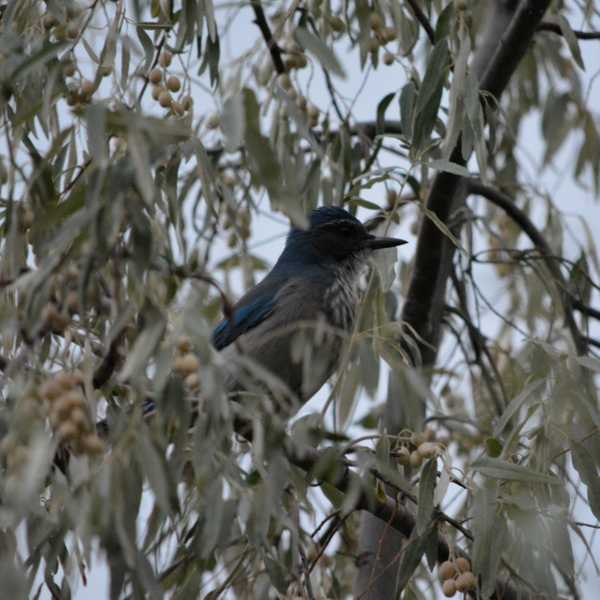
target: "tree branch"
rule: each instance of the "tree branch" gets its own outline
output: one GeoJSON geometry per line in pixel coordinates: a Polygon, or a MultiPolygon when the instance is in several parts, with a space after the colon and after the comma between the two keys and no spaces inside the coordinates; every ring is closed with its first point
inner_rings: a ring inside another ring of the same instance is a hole
{"type": "Polygon", "coordinates": [[[273,37],[272,33],[261,4],[260,0],[251,0],[251,5],[255,15],[255,22],[262,34],[270,53],[276,72],[282,74],[286,72],[286,68],[282,58],[281,49],[273,37]]]}
{"type": "MultiPolygon", "coordinates": [[[[555,23],[546,22],[542,22],[538,27],[538,31],[545,31],[557,34],[562,36],[563,33],[559,25],[555,23]]],[[[586,32],[578,30],[573,30],[573,32],[578,39],[583,40],[600,40],[600,32],[586,32]]]]}
{"type": "Polygon", "coordinates": [[[432,45],[435,45],[435,33],[427,17],[421,9],[416,0],[408,0],[409,5],[416,18],[423,28],[427,35],[432,45]]]}
{"type": "MultiPolygon", "coordinates": [[[[432,220],[425,217],[419,234],[413,272],[404,307],[402,318],[415,331],[422,341],[417,340],[423,364],[430,367],[434,363],[439,342],[440,324],[443,313],[445,291],[454,249],[432,220]]],[[[494,54],[487,64],[483,64],[479,67],[482,73],[480,90],[499,98],[529,47],[530,42],[551,0],[526,0],[519,5],[508,27],[495,47],[494,54]]],[[[448,225],[455,205],[455,199],[463,180],[461,176],[443,172],[436,175],[427,202],[427,209],[435,214],[442,223],[448,225]]],[[[465,165],[460,138],[451,154],[450,161],[465,165]]]]}

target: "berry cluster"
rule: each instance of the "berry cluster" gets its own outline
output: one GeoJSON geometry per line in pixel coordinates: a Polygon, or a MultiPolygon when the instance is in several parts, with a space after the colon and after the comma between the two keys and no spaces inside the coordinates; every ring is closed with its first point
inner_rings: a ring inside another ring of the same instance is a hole
{"type": "Polygon", "coordinates": [[[412,433],[408,436],[400,435],[399,440],[399,445],[393,450],[392,454],[401,465],[419,468],[423,461],[440,455],[443,451],[443,447],[441,443],[435,441],[435,433],[432,429],[427,429],[422,433],[412,433]]]}
{"type": "Polygon", "coordinates": [[[198,358],[192,351],[192,347],[189,338],[182,336],[177,341],[176,347],[178,354],[174,362],[174,370],[184,379],[184,383],[189,390],[194,392],[199,390],[200,382],[198,370],[200,365],[198,358]]]}
{"type": "Polygon", "coordinates": [[[66,2],[63,10],[58,10],[59,4],[55,5],[58,8],[51,12],[49,11],[44,14],[41,19],[41,23],[44,29],[53,40],[59,42],[69,40],[74,41],[79,37],[81,29],[81,22],[82,8],[76,4],[66,2]]]}
{"type": "Polygon", "coordinates": [[[192,97],[188,95],[183,96],[176,100],[171,95],[180,92],[182,85],[181,80],[175,75],[168,75],[168,69],[172,62],[173,56],[171,52],[164,50],[159,57],[159,66],[152,69],[148,75],[148,79],[152,85],[152,97],[159,103],[161,107],[168,109],[175,115],[180,116],[191,110],[193,103],[192,97]]]}
{"type": "Polygon", "coordinates": [[[286,93],[289,98],[295,101],[298,109],[306,115],[308,121],[308,125],[312,128],[318,126],[320,112],[318,108],[307,100],[305,97],[298,93],[294,87],[290,77],[287,73],[279,74],[277,81],[282,90],[286,93]]]}
{"type": "MultiPolygon", "coordinates": [[[[373,12],[370,17],[370,27],[373,33],[373,37],[370,38],[368,42],[368,50],[374,54],[378,52],[379,48],[384,46],[391,42],[397,38],[397,30],[392,27],[386,27],[383,19],[379,13],[373,12]]],[[[388,66],[393,64],[395,60],[394,56],[391,52],[386,51],[383,57],[384,64],[388,66]]]]}
{"type": "Polygon", "coordinates": [[[94,430],[88,407],[82,389],[83,379],[81,373],[63,371],[58,373],[44,383],[39,389],[40,397],[48,403],[50,420],[53,428],[60,442],[69,446],[75,454],[97,455],[104,451],[105,445],[94,430]]]}
{"type": "Polygon", "coordinates": [[[42,330],[49,331],[59,334],[63,333],[67,328],[70,322],[72,316],[80,312],[81,308],[79,296],[77,289],[80,274],[79,269],[75,266],[71,266],[65,271],[54,276],[51,289],[50,300],[44,307],[41,314],[42,330]]]}
{"type": "Polygon", "coordinates": [[[449,560],[442,563],[438,569],[438,574],[442,583],[442,588],[443,592],[446,597],[453,597],[458,592],[465,592],[474,590],[477,586],[477,580],[474,574],[471,570],[471,565],[468,559],[460,557],[452,561],[449,560]]]}

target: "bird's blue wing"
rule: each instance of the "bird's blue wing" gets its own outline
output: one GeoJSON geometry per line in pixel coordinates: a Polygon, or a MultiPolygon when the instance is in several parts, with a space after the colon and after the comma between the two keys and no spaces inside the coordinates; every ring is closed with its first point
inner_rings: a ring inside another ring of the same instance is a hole
{"type": "Polygon", "coordinates": [[[271,314],[275,306],[275,294],[270,293],[268,294],[254,294],[246,299],[242,298],[238,304],[233,308],[233,313],[230,319],[224,319],[214,330],[212,336],[212,343],[217,350],[221,350],[230,344],[237,338],[249,330],[255,327],[271,314]]]}

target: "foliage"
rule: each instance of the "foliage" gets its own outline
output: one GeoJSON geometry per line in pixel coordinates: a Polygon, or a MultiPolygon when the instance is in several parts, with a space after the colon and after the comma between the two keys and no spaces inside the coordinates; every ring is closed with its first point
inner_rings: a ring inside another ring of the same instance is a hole
{"type": "MultiPolygon", "coordinates": [[[[357,508],[381,512],[396,497],[405,499],[389,522],[410,540],[397,562],[406,597],[436,597],[442,594],[434,563],[469,554],[482,597],[489,597],[500,580],[552,597],[575,594],[580,566],[594,551],[587,521],[600,518],[600,413],[597,399],[600,268],[594,225],[581,216],[574,227],[555,197],[525,167],[527,115],[538,115],[544,144],[540,169],[552,170],[574,148],[566,172],[594,199],[600,190],[598,115],[582,85],[583,54],[570,22],[599,23],[592,1],[575,8],[556,2],[500,101],[481,93],[469,63],[486,20],[481,2],[431,0],[421,3],[315,0],[265,4],[250,2],[98,0],[84,4],[51,0],[0,1],[0,106],[3,138],[0,162],[0,396],[1,468],[0,570],[6,595],[69,598],[86,583],[94,558],[106,568],[111,597],[347,598],[360,560],[357,508]],[[210,346],[210,332],[236,293],[254,284],[275,259],[260,254],[261,229],[275,213],[302,227],[307,211],[321,204],[343,205],[367,218],[372,229],[408,228],[415,235],[428,219],[457,247],[444,310],[444,337],[435,368],[419,369],[414,331],[399,319],[398,304],[411,274],[411,262],[386,253],[366,277],[361,316],[323,411],[286,424],[263,408],[264,397],[240,407],[226,399],[220,357],[210,346]],[[461,212],[445,223],[425,203],[434,178],[439,171],[483,182],[461,212]],[[405,428],[398,432],[379,428],[383,415],[400,415],[405,428]],[[370,82],[383,71],[393,79],[381,90],[370,82]],[[514,200],[500,210],[494,189],[514,200]],[[351,466],[352,477],[341,478],[340,466],[351,466]],[[464,163],[451,159],[458,143],[464,163]],[[239,414],[252,425],[240,433],[239,414]],[[149,399],[158,409],[148,417],[149,399]]],[[[451,561],[471,589],[474,577],[451,561]]]]}

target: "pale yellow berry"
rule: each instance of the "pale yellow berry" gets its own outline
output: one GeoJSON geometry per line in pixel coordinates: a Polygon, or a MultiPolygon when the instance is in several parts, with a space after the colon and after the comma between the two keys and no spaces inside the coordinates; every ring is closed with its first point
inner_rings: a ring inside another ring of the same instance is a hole
{"type": "Polygon", "coordinates": [[[83,80],[81,84],[80,91],[82,95],[88,98],[90,98],[93,94],[95,90],[94,83],[88,80],[83,80]]]}
{"type": "Polygon", "coordinates": [[[69,416],[69,422],[70,422],[77,427],[78,431],[82,432],[87,430],[89,427],[89,421],[85,411],[81,408],[75,408],[69,416]]]}
{"type": "Polygon", "coordinates": [[[184,378],[184,383],[190,390],[194,391],[198,389],[200,385],[200,379],[198,373],[195,372],[188,375],[184,378]]]}
{"type": "Polygon", "coordinates": [[[466,571],[457,577],[456,582],[456,589],[461,592],[465,592],[476,589],[477,585],[477,580],[474,574],[470,571],[466,571]]]}
{"type": "Polygon", "coordinates": [[[76,72],[76,65],[74,61],[68,61],[63,64],[63,72],[65,76],[70,77],[74,76],[76,72]]]}
{"type": "Polygon", "coordinates": [[[178,92],[181,88],[181,83],[180,79],[176,76],[171,76],[167,78],[166,84],[168,89],[172,92],[178,92]]]}
{"type": "Polygon", "coordinates": [[[287,91],[288,91],[293,88],[292,87],[292,83],[290,77],[286,74],[284,73],[280,75],[279,74],[278,81],[281,88],[287,91]]]}
{"type": "Polygon", "coordinates": [[[438,569],[438,574],[441,581],[446,581],[444,580],[452,579],[456,573],[456,568],[454,564],[450,561],[445,561],[441,563],[438,569]]]}
{"type": "Polygon", "coordinates": [[[417,451],[423,459],[428,459],[434,457],[439,454],[439,449],[438,445],[434,442],[423,442],[418,446],[417,451]]]}
{"type": "Polygon", "coordinates": [[[164,108],[169,108],[171,107],[172,99],[171,95],[165,90],[160,93],[158,100],[160,105],[164,108]]]}
{"type": "Polygon", "coordinates": [[[455,595],[457,590],[456,587],[455,581],[452,579],[448,579],[443,583],[442,590],[445,596],[450,598],[454,596],[455,595]]]}
{"type": "Polygon", "coordinates": [[[467,571],[470,571],[471,567],[470,562],[469,560],[463,557],[458,557],[455,562],[457,568],[459,572],[463,573],[467,571]]]}
{"type": "Polygon", "coordinates": [[[77,437],[79,433],[78,428],[74,424],[69,421],[62,423],[59,428],[57,432],[57,436],[61,442],[68,442],[73,440],[77,437]]]}
{"type": "Polygon", "coordinates": [[[388,43],[396,39],[398,34],[396,29],[391,27],[387,27],[385,28],[384,28],[380,35],[384,43],[388,43]]]}
{"type": "Polygon", "coordinates": [[[383,20],[381,16],[377,13],[372,13],[370,17],[370,26],[373,31],[380,31],[383,25],[383,20]]]}
{"type": "Polygon", "coordinates": [[[150,71],[149,75],[149,79],[151,83],[155,84],[159,84],[162,80],[162,72],[159,68],[155,68],[150,71]]]}
{"type": "Polygon", "coordinates": [[[99,438],[97,434],[93,433],[89,433],[81,438],[81,447],[83,451],[88,454],[95,455],[103,453],[105,450],[105,445],[103,441],[99,438]]]}
{"type": "Polygon", "coordinates": [[[422,462],[422,458],[420,454],[416,451],[412,451],[410,455],[410,466],[414,468],[417,468],[421,466],[422,462]]]}
{"type": "Polygon", "coordinates": [[[181,336],[177,339],[176,344],[177,350],[182,354],[186,354],[190,352],[192,348],[191,339],[187,336],[181,336]]]}
{"type": "Polygon", "coordinates": [[[185,110],[183,106],[180,102],[174,101],[173,101],[171,105],[171,108],[174,113],[179,116],[183,115],[185,112],[185,110]]]}
{"type": "Polygon", "coordinates": [[[160,95],[164,92],[166,92],[165,88],[159,85],[156,85],[152,87],[152,95],[153,99],[158,101],[160,97],[160,95]]]}
{"type": "Polygon", "coordinates": [[[183,355],[176,358],[174,364],[174,370],[183,375],[187,375],[193,373],[197,371],[199,367],[199,362],[197,357],[192,353],[188,353],[183,355]]]}
{"type": "Polygon", "coordinates": [[[66,30],[66,34],[69,39],[74,40],[79,36],[79,32],[80,32],[79,26],[75,23],[71,22],[72,23],[69,23],[66,30]]]}
{"type": "Polygon", "coordinates": [[[170,66],[173,57],[172,53],[166,50],[162,52],[160,57],[159,62],[161,66],[166,68],[166,67],[170,66]]]}

